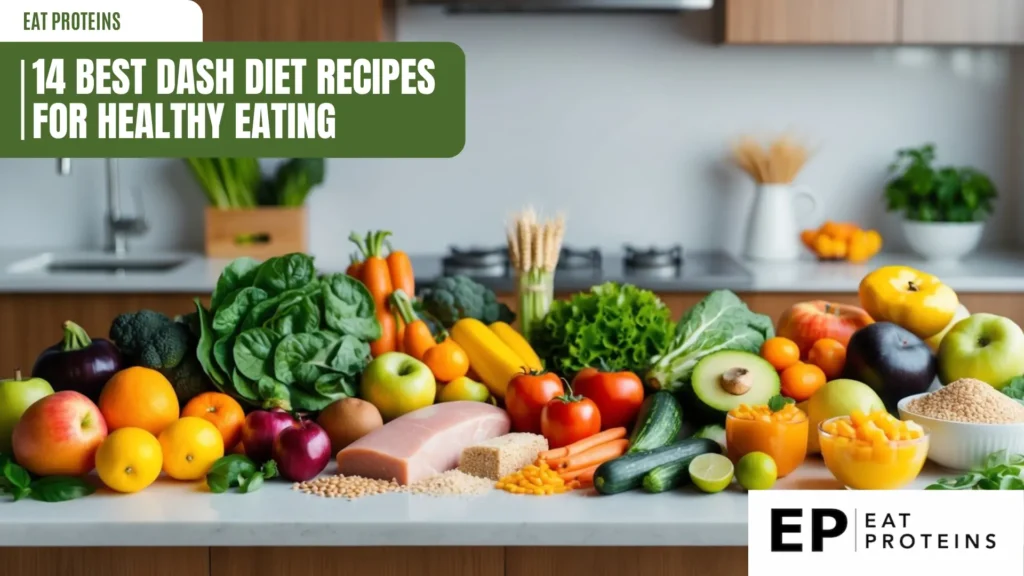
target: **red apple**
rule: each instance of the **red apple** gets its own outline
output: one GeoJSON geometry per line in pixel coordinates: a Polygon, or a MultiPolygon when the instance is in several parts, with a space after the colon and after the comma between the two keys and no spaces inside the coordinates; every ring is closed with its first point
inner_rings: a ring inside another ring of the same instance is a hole
{"type": "Polygon", "coordinates": [[[95,469],[95,452],[107,436],[108,429],[99,409],[89,398],[75,391],[61,391],[38,400],[26,410],[13,430],[12,443],[15,460],[30,472],[40,476],[78,476],[86,474],[95,469]]]}
{"type": "Polygon", "coordinates": [[[279,432],[273,447],[273,457],[283,478],[295,482],[303,482],[314,478],[324,470],[331,457],[331,440],[326,431],[313,421],[302,420],[279,432]]]}
{"type": "Polygon", "coordinates": [[[777,335],[792,340],[799,346],[802,358],[806,359],[808,353],[816,341],[825,338],[835,339],[847,347],[851,336],[859,329],[875,322],[863,309],[855,306],[817,300],[795,304],[784,313],[778,322],[777,335]]]}
{"type": "Polygon", "coordinates": [[[270,411],[257,410],[252,412],[246,417],[242,433],[242,442],[247,456],[258,464],[262,464],[272,458],[274,442],[281,431],[295,424],[294,418],[286,411],[276,408],[270,411]]]}

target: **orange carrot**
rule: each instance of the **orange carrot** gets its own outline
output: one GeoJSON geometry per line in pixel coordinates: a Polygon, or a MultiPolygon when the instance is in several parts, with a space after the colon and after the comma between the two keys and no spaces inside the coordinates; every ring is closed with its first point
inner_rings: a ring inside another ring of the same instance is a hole
{"type": "Polygon", "coordinates": [[[396,313],[392,315],[395,317],[396,330],[395,343],[396,347],[396,351],[405,352],[405,346],[404,342],[407,325],[401,316],[396,313]]]}
{"type": "Polygon", "coordinates": [[[413,309],[409,295],[401,289],[396,289],[390,299],[392,307],[396,309],[405,326],[404,333],[399,341],[402,351],[421,361],[426,352],[436,345],[436,339],[425,322],[418,317],[413,309]]]}
{"type": "Polygon", "coordinates": [[[415,294],[415,280],[413,268],[409,257],[405,252],[392,250],[389,244],[389,254],[387,257],[387,262],[392,283],[395,290],[402,290],[412,298],[415,294]]]}
{"type": "Polygon", "coordinates": [[[592,483],[594,473],[599,465],[594,465],[589,467],[585,468],[560,472],[559,476],[567,483],[573,482],[582,483],[588,481],[592,483]]]}
{"type": "Polygon", "coordinates": [[[604,443],[625,438],[626,434],[626,427],[617,427],[608,429],[564,447],[554,449],[543,452],[538,455],[538,460],[551,460],[565,458],[577,454],[604,443]]]}
{"type": "Polygon", "coordinates": [[[347,275],[357,279],[361,279],[360,276],[362,270],[363,264],[359,258],[359,254],[353,253],[350,258],[350,264],[346,270],[347,275]]]}
{"type": "Polygon", "coordinates": [[[596,465],[580,471],[576,479],[581,485],[589,487],[593,485],[594,476],[597,469],[600,465],[596,465]]]}
{"type": "Polygon", "coordinates": [[[599,445],[577,454],[571,455],[558,464],[558,469],[566,471],[579,470],[598,465],[606,461],[622,456],[627,450],[630,442],[624,438],[603,443],[599,445]]]}
{"type": "Polygon", "coordinates": [[[377,318],[381,326],[381,337],[370,344],[371,356],[376,357],[388,352],[392,352],[397,349],[396,338],[397,331],[394,314],[386,310],[382,313],[378,312],[377,318]]]}
{"type": "Polygon", "coordinates": [[[367,233],[365,240],[361,240],[355,232],[350,236],[350,240],[354,243],[363,251],[365,258],[363,264],[360,278],[369,291],[377,307],[378,317],[383,312],[388,312],[388,299],[393,291],[393,287],[387,262],[383,256],[384,243],[390,232],[379,231],[367,233]]]}

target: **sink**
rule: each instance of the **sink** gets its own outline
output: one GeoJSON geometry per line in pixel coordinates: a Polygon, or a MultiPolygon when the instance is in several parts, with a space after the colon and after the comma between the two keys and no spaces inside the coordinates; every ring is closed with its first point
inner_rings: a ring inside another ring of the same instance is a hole
{"type": "Polygon", "coordinates": [[[186,263],[187,259],[176,255],[134,255],[130,254],[121,256],[103,253],[60,255],[62,254],[47,253],[16,262],[8,268],[8,272],[14,274],[28,273],[61,274],[117,275],[128,274],[161,274],[170,272],[186,263]]]}

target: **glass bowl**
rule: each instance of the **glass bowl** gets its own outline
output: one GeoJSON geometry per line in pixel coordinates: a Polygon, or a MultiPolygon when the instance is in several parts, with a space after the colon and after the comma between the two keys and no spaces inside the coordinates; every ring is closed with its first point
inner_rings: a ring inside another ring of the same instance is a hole
{"type": "Polygon", "coordinates": [[[902,488],[917,478],[927,458],[930,436],[926,428],[920,438],[909,440],[889,441],[875,444],[834,435],[825,431],[825,424],[842,420],[850,422],[850,416],[841,416],[821,422],[818,428],[821,451],[825,464],[834,477],[848,488],[862,490],[892,490],[902,488]]]}

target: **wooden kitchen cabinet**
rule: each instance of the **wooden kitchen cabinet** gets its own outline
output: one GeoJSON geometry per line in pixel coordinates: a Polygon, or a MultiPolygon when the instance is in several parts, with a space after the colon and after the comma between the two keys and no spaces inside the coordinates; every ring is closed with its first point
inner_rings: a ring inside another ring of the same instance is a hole
{"type": "Polygon", "coordinates": [[[204,41],[381,41],[393,39],[394,11],[394,0],[196,0],[203,10],[204,41]]]}
{"type": "Polygon", "coordinates": [[[1020,0],[902,0],[902,10],[900,32],[901,43],[908,44],[1003,45],[1024,44],[1024,3],[1020,0]]]}
{"type": "MultiPolygon", "coordinates": [[[[900,0],[726,0],[724,18],[724,42],[728,44],[894,44],[898,41],[900,0]]],[[[933,0],[920,0],[927,3],[933,0]]]]}

